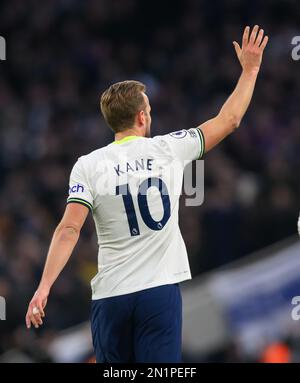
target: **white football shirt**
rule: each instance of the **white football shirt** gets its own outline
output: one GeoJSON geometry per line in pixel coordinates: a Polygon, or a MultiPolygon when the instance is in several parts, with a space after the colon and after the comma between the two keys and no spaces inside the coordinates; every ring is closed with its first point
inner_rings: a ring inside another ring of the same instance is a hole
{"type": "Polygon", "coordinates": [[[204,151],[204,137],[200,129],[194,128],[152,138],[129,136],[79,158],[72,170],[70,179],[68,203],[80,203],[88,207],[92,212],[96,228],[99,248],[98,259],[98,274],[91,280],[92,300],[131,293],[156,286],[177,283],[191,278],[186,248],[178,224],[178,215],[179,199],[182,186],[184,166],[193,160],[202,158],[204,151]]]}

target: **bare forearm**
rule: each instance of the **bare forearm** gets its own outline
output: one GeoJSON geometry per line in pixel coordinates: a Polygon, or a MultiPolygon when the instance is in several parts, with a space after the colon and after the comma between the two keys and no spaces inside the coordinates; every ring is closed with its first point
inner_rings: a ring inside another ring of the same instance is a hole
{"type": "Polygon", "coordinates": [[[200,127],[205,137],[206,147],[206,151],[208,151],[239,127],[241,121],[249,106],[253,93],[257,77],[257,73],[247,73],[243,71],[240,77],[235,89],[225,103],[216,117],[204,123],[200,127]]]}
{"type": "Polygon", "coordinates": [[[229,134],[231,129],[237,127],[238,127],[249,106],[254,90],[258,72],[256,71],[247,72],[243,70],[236,87],[233,92],[224,104],[219,113],[219,116],[223,119],[229,134]]]}
{"type": "Polygon", "coordinates": [[[69,203],[66,207],[64,215],[60,223],[54,233],[49,249],[48,254],[41,281],[28,306],[28,309],[26,315],[26,324],[27,328],[30,328],[32,324],[37,328],[43,324],[42,318],[45,316],[44,308],[46,307],[50,289],[64,267],[70,257],[75,246],[79,238],[80,231],[86,219],[89,210],[87,207],[76,203],[69,203]]]}
{"type": "Polygon", "coordinates": [[[50,245],[45,265],[44,270],[40,284],[40,287],[44,287],[50,289],[57,278],[63,269],[70,257],[79,237],[79,230],[73,227],[63,226],[59,225],[55,231],[50,245]]]}

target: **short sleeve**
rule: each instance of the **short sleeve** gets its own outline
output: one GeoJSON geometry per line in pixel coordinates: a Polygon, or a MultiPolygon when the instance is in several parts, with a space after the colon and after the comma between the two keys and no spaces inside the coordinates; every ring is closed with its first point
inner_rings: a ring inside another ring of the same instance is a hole
{"type": "Polygon", "coordinates": [[[67,199],[67,203],[78,203],[83,205],[87,207],[92,211],[93,207],[93,198],[92,193],[89,186],[86,175],[83,168],[82,161],[79,159],[75,164],[72,170],[70,175],[69,190],[69,195],[67,199]]]}
{"type": "Polygon", "coordinates": [[[175,158],[181,161],[190,161],[198,159],[202,159],[205,151],[205,144],[203,132],[198,128],[193,128],[188,130],[182,130],[170,133],[170,134],[163,137],[168,141],[168,143],[171,149],[174,154],[175,158]]]}

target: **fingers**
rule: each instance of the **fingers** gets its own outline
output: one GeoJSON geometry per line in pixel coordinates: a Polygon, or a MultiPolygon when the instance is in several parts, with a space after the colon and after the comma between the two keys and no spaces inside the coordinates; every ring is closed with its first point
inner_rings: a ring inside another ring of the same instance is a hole
{"type": "Polygon", "coordinates": [[[263,51],[265,48],[268,42],[268,36],[265,36],[260,46],[260,49],[263,51]]]}
{"type": "Polygon", "coordinates": [[[31,322],[28,312],[27,313],[25,319],[26,325],[29,330],[31,327],[31,322]]]}
{"type": "Polygon", "coordinates": [[[260,29],[256,39],[255,44],[257,46],[259,46],[262,41],[264,34],[264,30],[262,29],[260,29]]]}
{"type": "Polygon", "coordinates": [[[35,316],[31,314],[30,317],[30,319],[35,328],[36,328],[40,327],[38,325],[38,323],[35,317],[33,317],[35,316]]]}
{"type": "MultiPolygon", "coordinates": [[[[250,32],[250,28],[251,27],[247,26],[244,31],[243,38],[242,49],[245,47],[249,44],[254,45],[257,47],[261,48],[261,50],[264,50],[268,42],[268,36],[264,36],[264,31],[263,29],[259,29],[259,25],[255,25],[252,30],[251,35],[250,32]],[[250,33],[250,38],[249,36],[250,33]]],[[[236,44],[234,44],[235,46],[236,48],[236,44]]]]}
{"type": "Polygon", "coordinates": [[[42,303],[37,301],[35,301],[30,303],[26,316],[26,325],[28,329],[31,328],[31,323],[36,328],[43,324],[42,317],[46,316],[45,315],[42,305],[42,303]],[[35,310],[37,309],[38,311],[35,310]]]}
{"type": "Polygon", "coordinates": [[[39,310],[39,312],[41,316],[41,317],[45,317],[45,315],[42,302],[40,300],[38,303],[37,301],[37,306],[39,310]]]}
{"type": "Polygon", "coordinates": [[[255,25],[250,36],[250,41],[249,39],[250,44],[254,45],[257,35],[258,29],[259,31],[259,26],[257,25],[255,25]]]}
{"type": "Polygon", "coordinates": [[[239,45],[236,41],[233,41],[233,43],[237,56],[240,57],[241,51],[241,49],[239,45]]]}
{"type": "Polygon", "coordinates": [[[29,314],[31,322],[32,322],[36,329],[37,328],[42,324],[41,316],[40,318],[40,314],[39,310],[36,314],[33,309],[38,307],[35,305],[31,305],[29,314]]]}
{"type": "Polygon", "coordinates": [[[247,26],[246,27],[243,34],[242,43],[242,47],[243,49],[246,45],[247,47],[247,45],[249,41],[249,36],[250,28],[251,27],[247,26]]]}
{"type": "Polygon", "coordinates": [[[31,325],[32,323],[35,328],[38,328],[38,323],[35,317],[32,312],[32,309],[30,308],[29,307],[28,312],[26,318],[26,323],[28,328],[31,328],[31,325]]]}
{"type": "Polygon", "coordinates": [[[32,299],[29,304],[27,312],[25,319],[26,325],[28,329],[31,328],[31,325],[34,325],[35,328],[37,328],[43,324],[43,320],[41,319],[45,317],[45,313],[44,310],[46,306],[47,302],[47,298],[49,293],[48,289],[42,289],[36,291],[32,299]]]}
{"type": "Polygon", "coordinates": [[[41,313],[40,312],[36,314],[33,314],[34,317],[38,325],[42,325],[43,323],[41,316],[41,313]]]}

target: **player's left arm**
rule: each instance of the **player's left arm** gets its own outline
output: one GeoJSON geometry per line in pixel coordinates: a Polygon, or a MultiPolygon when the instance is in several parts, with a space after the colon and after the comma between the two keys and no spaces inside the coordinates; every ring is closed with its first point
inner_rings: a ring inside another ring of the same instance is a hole
{"type": "Polygon", "coordinates": [[[233,42],[238,58],[242,67],[242,72],[235,88],[233,92],[224,104],[217,116],[199,126],[205,138],[205,151],[207,152],[235,130],[239,126],[242,119],[247,110],[251,100],[262,60],[263,53],[268,41],[268,37],[264,35],[264,31],[256,25],[250,34],[250,28],[246,27],[244,31],[241,48],[237,42],[233,42]]]}
{"type": "Polygon", "coordinates": [[[30,328],[32,324],[37,328],[43,324],[42,318],[45,316],[44,310],[47,303],[47,299],[53,284],[61,272],[68,261],[79,238],[81,229],[87,217],[89,211],[88,207],[78,203],[69,203],[66,207],[66,209],[62,219],[55,231],[50,245],[43,273],[39,286],[29,304],[26,316],[26,322],[27,328],[30,328]],[[35,315],[33,311],[34,307],[37,312],[35,315]]]}

